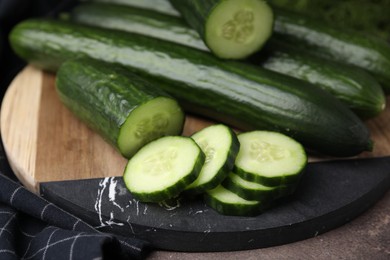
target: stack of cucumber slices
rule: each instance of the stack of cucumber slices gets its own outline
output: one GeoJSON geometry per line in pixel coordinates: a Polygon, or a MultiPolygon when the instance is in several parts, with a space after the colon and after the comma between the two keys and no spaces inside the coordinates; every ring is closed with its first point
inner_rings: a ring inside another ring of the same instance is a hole
{"type": "Polygon", "coordinates": [[[243,133],[236,135],[227,125],[217,124],[204,128],[190,137],[178,136],[166,136],[153,141],[147,144],[142,148],[129,160],[124,173],[124,181],[131,194],[142,202],[159,202],[180,196],[195,195],[203,195],[205,203],[223,215],[252,216],[260,213],[277,199],[292,194],[295,190],[307,163],[307,156],[303,146],[291,138],[280,133],[267,131],[255,131],[243,133]]]}

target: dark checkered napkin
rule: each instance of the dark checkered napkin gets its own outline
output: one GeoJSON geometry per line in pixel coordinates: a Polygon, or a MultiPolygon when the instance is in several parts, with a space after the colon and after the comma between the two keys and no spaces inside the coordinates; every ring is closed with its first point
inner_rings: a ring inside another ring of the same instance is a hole
{"type": "Polygon", "coordinates": [[[2,148],[0,148],[0,260],[13,259],[122,259],[141,259],[145,258],[150,249],[148,243],[134,238],[125,238],[99,232],[88,224],[51,203],[25,189],[22,185],[6,176],[3,172],[9,170],[5,167],[6,163],[2,148]]]}
{"type": "MultiPolygon", "coordinates": [[[[142,259],[149,250],[148,244],[136,239],[119,237],[99,232],[89,225],[81,220],[62,210],[55,205],[28,191],[20,185],[9,167],[0,141],[0,260],[15,259],[130,259],[142,259]]],[[[0,66],[1,75],[0,80],[0,101],[12,79],[26,63],[15,56],[8,43],[8,33],[18,22],[31,17],[56,16],[79,2],[76,0],[0,0],[0,19],[1,23],[0,34],[1,47],[0,52],[1,59],[0,66]]]]}

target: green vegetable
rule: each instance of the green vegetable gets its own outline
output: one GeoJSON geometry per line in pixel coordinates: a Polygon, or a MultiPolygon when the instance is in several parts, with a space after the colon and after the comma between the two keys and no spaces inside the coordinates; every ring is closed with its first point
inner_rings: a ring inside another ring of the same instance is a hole
{"type": "Polygon", "coordinates": [[[234,172],[241,177],[246,180],[270,186],[286,185],[298,182],[302,173],[306,166],[307,162],[307,156],[305,151],[301,144],[287,136],[276,132],[260,131],[253,131],[238,135],[240,145],[240,149],[236,159],[234,172]]]}
{"type": "Polygon", "coordinates": [[[228,127],[221,124],[217,124],[205,128],[195,133],[190,137],[200,146],[206,157],[205,163],[197,179],[185,189],[187,190],[185,191],[197,194],[214,188],[222,182],[233,168],[234,164],[239,148],[239,143],[236,134],[228,127]]]}
{"type": "MultiPolygon", "coordinates": [[[[274,8],[275,18],[275,22],[273,38],[281,38],[281,42],[287,42],[292,46],[299,47],[296,51],[307,52],[308,50],[311,55],[318,56],[336,61],[353,65],[368,71],[381,83],[386,93],[390,93],[390,47],[389,43],[383,40],[373,37],[362,32],[352,31],[346,26],[336,26],[333,22],[334,17],[328,18],[329,24],[317,20],[320,14],[327,13],[322,10],[327,9],[330,5],[327,0],[320,0],[315,0],[309,5],[314,6],[320,1],[324,4],[318,6],[321,10],[317,11],[310,9],[307,11],[312,15],[314,19],[283,10],[282,8],[274,8]]],[[[373,10],[363,5],[359,7],[364,14],[356,16],[359,21],[364,21],[365,17],[374,17],[379,20],[377,24],[379,28],[385,27],[390,25],[388,11],[390,8],[389,0],[381,0],[385,4],[373,3],[367,4],[376,10],[369,14],[368,10],[373,10]]],[[[144,0],[137,6],[149,9],[155,9],[148,6],[151,0],[144,0]]],[[[295,0],[298,9],[307,4],[307,0],[295,0]]],[[[169,9],[169,5],[165,5],[164,9],[159,11],[169,14],[175,14],[176,12],[169,9]]],[[[349,0],[347,4],[349,10],[356,10],[357,2],[353,3],[349,0]]],[[[279,4],[285,7],[294,3],[285,2],[279,4]]],[[[382,34],[390,41],[388,32],[382,34]]],[[[340,6],[344,1],[337,1],[340,6]]],[[[345,18],[340,18],[340,24],[345,18]]],[[[129,6],[133,3],[127,3],[129,6]]]]}
{"type": "Polygon", "coordinates": [[[243,129],[267,129],[286,133],[306,146],[323,153],[336,156],[351,156],[373,148],[369,133],[365,125],[348,109],[331,95],[312,85],[294,78],[239,62],[223,61],[206,52],[140,35],[73,24],[61,21],[40,19],[24,21],[13,29],[10,36],[12,47],[18,55],[36,66],[49,70],[56,70],[65,60],[78,56],[90,57],[111,63],[118,63],[158,84],[164,90],[179,100],[185,109],[243,129]]]}
{"type": "Polygon", "coordinates": [[[270,201],[293,194],[298,184],[298,183],[289,184],[285,185],[272,186],[268,186],[258,183],[245,180],[235,173],[231,172],[227,178],[222,182],[222,186],[228,190],[236,194],[242,198],[248,200],[253,200],[270,201]]]}
{"type": "Polygon", "coordinates": [[[341,27],[348,28],[374,35],[382,38],[390,42],[390,0],[345,0],[341,1],[337,0],[269,0],[268,2],[273,5],[284,9],[291,10],[316,19],[320,19],[336,27],[341,27]]]}
{"type": "MultiPolygon", "coordinates": [[[[360,116],[364,118],[372,117],[382,112],[385,106],[385,98],[381,87],[373,77],[361,69],[330,61],[306,54],[276,40],[272,38],[264,50],[250,57],[251,62],[264,68],[288,75],[316,84],[333,95],[346,104],[360,116]]],[[[71,13],[71,19],[76,22],[105,28],[122,30],[167,40],[202,50],[208,50],[199,35],[179,18],[149,10],[126,6],[90,3],[77,6],[71,13]]],[[[136,2],[147,4],[147,1],[136,2]]]]}
{"type": "Polygon", "coordinates": [[[159,12],[178,16],[180,15],[177,10],[173,8],[169,1],[170,0],[89,0],[89,2],[96,3],[106,3],[110,5],[123,5],[130,6],[147,9],[154,10],[159,12]]]}
{"type": "MultiPolygon", "coordinates": [[[[170,41],[192,47],[205,51],[209,50],[197,32],[186,24],[184,20],[177,16],[169,15],[146,9],[139,8],[132,6],[116,5],[100,3],[85,3],[76,6],[70,13],[71,20],[78,23],[105,28],[112,29],[123,30],[129,32],[141,34],[170,41]]],[[[146,5],[148,2],[139,1],[138,3],[146,5]]]]}
{"type": "Polygon", "coordinates": [[[276,15],[274,31],[273,37],[298,48],[297,50],[305,51],[313,55],[356,66],[366,70],[374,76],[380,82],[386,93],[390,93],[390,45],[386,42],[379,38],[371,37],[366,34],[353,31],[343,30],[340,28],[330,26],[320,21],[303,17],[297,14],[279,9],[275,11],[276,15]]]}
{"type": "MultiPolygon", "coordinates": [[[[332,26],[356,30],[382,38],[390,43],[390,0],[328,0],[268,0],[267,3],[274,7],[277,7],[292,11],[297,12],[303,15],[322,20],[332,26]]],[[[93,2],[103,2],[113,4],[129,5],[152,10],[176,16],[181,15],[170,5],[169,0],[90,0],[93,2]]]]}
{"type": "Polygon", "coordinates": [[[89,59],[77,59],[65,62],[58,71],[56,79],[56,88],[61,100],[75,115],[100,134],[120,151],[123,156],[129,158],[141,147],[150,141],[165,135],[176,135],[182,132],[184,121],[184,114],[177,102],[154,84],[150,83],[119,66],[110,65],[89,59]]]}
{"type": "Polygon", "coordinates": [[[207,192],[204,196],[205,203],[209,206],[214,209],[221,214],[225,215],[242,216],[253,216],[257,215],[267,208],[269,205],[258,200],[246,200],[242,198],[236,194],[228,190],[221,185],[220,185],[214,189],[207,192]]]}
{"type": "Polygon", "coordinates": [[[275,39],[271,39],[265,50],[251,57],[250,62],[258,64],[264,68],[300,79],[307,81],[320,87],[330,93],[345,104],[362,118],[372,118],[383,112],[386,106],[386,100],[384,92],[381,86],[375,78],[363,69],[338,62],[332,60],[328,60],[297,49],[275,39]]]}
{"type": "Polygon", "coordinates": [[[126,167],[123,178],[126,186],[131,193],[142,202],[160,202],[174,197],[178,195],[191,183],[197,178],[205,159],[205,156],[197,144],[190,137],[172,136],[166,136],[149,143],[140,149],[129,161],[126,167]]]}
{"type": "Polygon", "coordinates": [[[211,51],[217,56],[221,58],[234,59],[242,59],[259,50],[272,34],[273,20],[273,14],[272,10],[264,0],[242,0],[238,1],[234,0],[170,0],[171,4],[177,9],[190,26],[197,31],[211,51]]]}

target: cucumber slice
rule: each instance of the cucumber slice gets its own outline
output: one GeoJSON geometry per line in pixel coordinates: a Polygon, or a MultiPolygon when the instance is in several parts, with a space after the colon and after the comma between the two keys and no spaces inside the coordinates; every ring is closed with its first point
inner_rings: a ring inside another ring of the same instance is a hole
{"type": "Polygon", "coordinates": [[[201,193],[207,190],[212,189],[219,185],[225,178],[232,169],[239,149],[239,143],[236,135],[229,127],[219,124],[207,127],[196,133],[191,136],[200,147],[205,154],[206,159],[198,178],[186,188],[186,191],[190,193],[197,194],[201,193]]]}
{"type": "Polygon", "coordinates": [[[274,186],[268,186],[258,183],[248,181],[242,178],[235,173],[231,172],[227,178],[222,182],[222,186],[228,190],[247,200],[254,200],[269,201],[273,200],[290,195],[295,191],[298,183],[294,183],[286,185],[274,186]]]}
{"type": "Polygon", "coordinates": [[[205,161],[205,156],[197,144],[190,137],[174,136],[166,136],[151,142],[139,150],[129,161],[125,169],[123,178],[126,186],[131,193],[142,202],[160,202],[176,196],[186,188],[191,183],[196,179],[205,161]]]}
{"type": "Polygon", "coordinates": [[[252,200],[246,200],[240,197],[236,194],[226,189],[221,185],[220,185],[215,188],[205,193],[204,199],[206,204],[220,213],[224,215],[243,216],[253,216],[258,214],[268,206],[260,201],[252,200]]]}
{"type": "Polygon", "coordinates": [[[217,56],[221,58],[232,59],[242,59],[252,54],[260,49],[272,34],[274,16],[272,10],[265,1],[261,0],[207,0],[171,0],[172,5],[178,10],[186,21],[198,32],[212,52],[217,56]]]}
{"type": "Polygon", "coordinates": [[[244,179],[266,185],[274,186],[295,183],[298,181],[307,163],[307,155],[302,145],[293,139],[281,133],[266,131],[254,131],[237,135],[241,146],[235,162],[234,172],[244,179]]]}

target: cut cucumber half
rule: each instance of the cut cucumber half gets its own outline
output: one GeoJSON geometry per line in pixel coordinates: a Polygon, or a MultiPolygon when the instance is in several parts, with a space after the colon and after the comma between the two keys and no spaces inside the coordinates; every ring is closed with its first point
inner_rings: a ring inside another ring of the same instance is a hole
{"type": "Polygon", "coordinates": [[[186,21],[198,32],[212,52],[218,57],[228,59],[242,59],[252,54],[260,49],[272,34],[274,17],[272,10],[265,0],[213,0],[209,1],[201,0],[171,0],[172,5],[178,10],[186,21]]]}
{"type": "Polygon", "coordinates": [[[129,115],[121,128],[118,139],[118,146],[122,154],[126,155],[128,158],[132,155],[144,145],[149,142],[163,136],[174,135],[180,134],[182,128],[184,123],[184,114],[175,100],[171,98],[163,97],[158,97],[144,103],[133,110],[129,115]]]}
{"type": "Polygon", "coordinates": [[[221,185],[220,185],[215,188],[205,193],[204,199],[206,204],[220,213],[224,215],[241,216],[253,216],[258,214],[262,212],[266,208],[266,204],[264,204],[260,201],[246,200],[240,197],[236,194],[226,189],[221,185]]]}
{"type": "Polygon", "coordinates": [[[186,188],[186,191],[194,194],[198,194],[210,189],[217,187],[226,177],[233,167],[239,148],[239,143],[236,135],[229,127],[219,124],[207,127],[196,133],[191,136],[200,147],[206,156],[205,162],[197,179],[186,188]]]}
{"type": "Polygon", "coordinates": [[[248,56],[261,48],[271,35],[273,24],[273,14],[271,9],[265,1],[253,0],[229,0],[220,2],[220,4],[215,7],[207,20],[205,32],[205,41],[207,46],[211,49],[213,53],[222,58],[240,59],[248,56]]]}
{"type": "Polygon", "coordinates": [[[168,135],[178,135],[182,132],[185,116],[177,101],[160,89],[158,84],[144,79],[131,72],[119,65],[115,65],[87,58],[69,59],[63,63],[56,76],[56,89],[59,97],[63,104],[76,116],[114,146],[124,157],[129,158],[141,147],[152,140],[168,135]]]}
{"type": "Polygon", "coordinates": [[[273,200],[290,195],[295,191],[298,183],[288,184],[289,185],[272,186],[268,186],[261,184],[253,182],[248,181],[242,178],[235,173],[231,172],[226,179],[222,182],[222,186],[228,190],[247,200],[254,200],[269,201],[273,200]]]}
{"type": "Polygon", "coordinates": [[[186,188],[191,183],[197,178],[205,160],[205,156],[195,141],[188,137],[176,136],[166,136],[151,142],[139,150],[129,161],[125,169],[123,178],[126,186],[131,193],[142,202],[160,202],[176,196],[186,188]]]}
{"type": "Polygon", "coordinates": [[[293,139],[283,134],[277,132],[263,131],[254,131],[237,135],[241,146],[235,162],[234,172],[244,179],[250,181],[256,182],[265,185],[274,186],[295,183],[298,181],[307,163],[307,155],[302,145],[293,139]]]}

